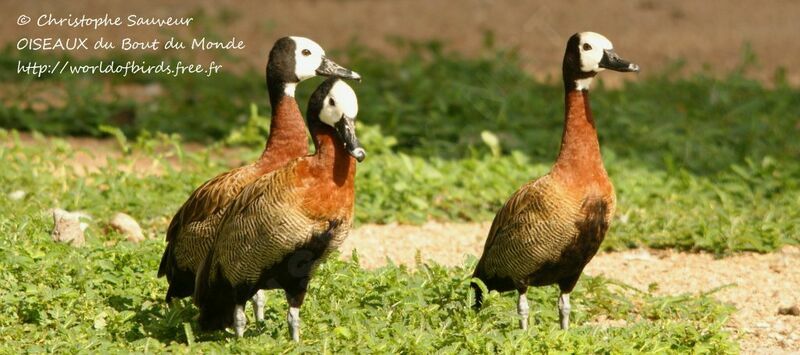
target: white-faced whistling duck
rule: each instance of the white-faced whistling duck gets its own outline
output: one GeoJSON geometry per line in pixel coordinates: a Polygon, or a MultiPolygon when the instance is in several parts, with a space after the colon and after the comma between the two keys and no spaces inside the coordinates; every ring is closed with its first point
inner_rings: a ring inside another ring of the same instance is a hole
{"type": "MultiPolygon", "coordinates": [[[[247,184],[295,159],[308,154],[307,132],[302,115],[294,97],[296,84],[315,76],[334,76],[360,80],[359,74],[342,67],[325,57],[325,51],[312,40],[301,37],[285,37],[276,41],[270,52],[266,72],[267,84],[272,113],[269,136],[262,154],[258,160],[248,165],[220,174],[198,187],[176,213],[167,230],[167,243],[158,272],[159,277],[166,275],[169,285],[165,300],[190,296],[194,291],[196,273],[212,244],[215,231],[229,203],[247,184]]],[[[253,301],[257,320],[263,320],[263,292],[259,292],[253,301]]]]}
{"type": "MultiPolygon", "coordinates": [[[[489,290],[506,291],[515,290],[519,292],[518,307],[521,328],[526,329],[529,310],[526,294],[527,287],[557,284],[561,292],[558,302],[561,329],[568,329],[570,308],[569,296],[585,267],[595,254],[604,238],[614,211],[616,199],[613,187],[602,162],[595,124],[589,105],[589,87],[596,74],[605,69],[623,72],[637,72],[640,67],[619,57],[613,49],[611,42],[602,35],[590,31],[574,34],[568,41],[563,61],[563,77],[565,89],[565,122],[559,154],[551,172],[526,184],[513,194],[497,214],[490,229],[482,256],[473,275],[484,283],[489,290]]],[[[483,293],[476,283],[472,283],[475,293],[475,308],[479,309],[483,301],[483,293]]]]}
{"type": "Polygon", "coordinates": [[[214,244],[198,274],[195,302],[200,309],[200,329],[211,330],[233,326],[238,336],[243,336],[246,321],[244,310],[244,303],[260,289],[284,289],[289,307],[287,318],[293,340],[299,341],[300,310],[313,272],[329,253],[341,244],[350,230],[354,211],[354,180],[357,161],[362,161],[367,153],[361,148],[355,133],[355,118],[358,108],[356,95],[345,82],[337,78],[329,78],[312,94],[307,113],[307,120],[316,150],[315,155],[300,158],[246,186],[230,205],[218,229],[214,244]]]}

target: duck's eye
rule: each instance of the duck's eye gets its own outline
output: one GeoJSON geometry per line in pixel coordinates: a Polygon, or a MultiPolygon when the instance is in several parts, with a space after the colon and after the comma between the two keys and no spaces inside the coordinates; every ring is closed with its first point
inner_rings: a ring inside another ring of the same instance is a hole
{"type": "Polygon", "coordinates": [[[335,101],[333,98],[329,98],[329,105],[332,106],[336,106],[335,101]]]}
{"type": "Polygon", "coordinates": [[[302,52],[301,52],[303,56],[307,56],[311,55],[311,51],[308,49],[303,49],[302,52]]]}
{"type": "Polygon", "coordinates": [[[592,50],[592,46],[590,44],[586,43],[584,43],[582,47],[583,50],[586,51],[592,50]]]}

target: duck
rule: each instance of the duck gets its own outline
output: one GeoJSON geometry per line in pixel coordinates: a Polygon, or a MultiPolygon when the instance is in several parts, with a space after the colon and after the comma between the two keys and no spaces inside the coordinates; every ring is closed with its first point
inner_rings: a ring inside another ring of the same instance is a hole
{"type": "MultiPolygon", "coordinates": [[[[299,83],[316,76],[340,77],[360,81],[361,77],[358,73],[343,67],[327,57],[322,47],[311,39],[297,36],[287,36],[277,40],[270,51],[266,72],[266,80],[272,112],[269,135],[262,153],[258,159],[250,164],[222,173],[207,181],[195,189],[173,217],[166,232],[166,245],[157,274],[160,278],[166,276],[169,285],[165,298],[168,304],[174,299],[193,295],[197,272],[213,242],[216,230],[228,205],[246,185],[295,159],[308,154],[307,132],[303,118],[295,98],[295,89],[299,83]]],[[[253,300],[255,316],[258,321],[264,321],[264,294],[260,291],[253,300]]]]}
{"type": "Polygon", "coordinates": [[[315,154],[298,159],[246,186],[231,203],[218,228],[214,243],[198,273],[194,301],[200,310],[199,323],[201,329],[207,331],[233,327],[238,337],[243,336],[246,323],[244,303],[260,289],[280,289],[284,291],[288,304],[287,321],[292,339],[298,343],[300,336],[300,308],[304,301],[312,275],[321,262],[345,240],[352,225],[354,210],[356,164],[365,160],[366,152],[361,146],[355,132],[355,120],[358,110],[357,97],[352,88],[341,79],[333,77],[324,81],[311,96],[307,111],[307,119],[315,149],[315,154]]]}
{"type": "MultiPolygon", "coordinates": [[[[589,94],[590,85],[597,74],[605,69],[621,72],[639,72],[639,66],[620,57],[607,37],[594,32],[581,32],[573,35],[567,41],[562,68],[565,96],[565,119],[559,154],[549,173],[525,184],[512,195],[497,213],[491,225],[483,251],[472,276],[483,283],[489,291],[503,292],[516,290],[518,294],[517,310],[521,329],[527,329],[529,309],[526,293],[529,286],[558,285],[560,292],[558,303],[560,328],[569,329],[570,296],[584,268],[597,252],[609,227],[616,205],[614,188],[602,161],[595,121],[590,107],[589,94]]],[[[483,302],[483,291],[474,278],[471,284],[475,294],[474,308],[479,310],[483,302]]]]}

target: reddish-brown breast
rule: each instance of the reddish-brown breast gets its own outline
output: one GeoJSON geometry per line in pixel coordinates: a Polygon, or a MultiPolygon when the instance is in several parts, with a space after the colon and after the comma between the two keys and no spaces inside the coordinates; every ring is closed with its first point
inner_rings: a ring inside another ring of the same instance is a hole
{"type": "Polygon", "coordinates": [[[352,216],[355,196],[354,191],[354,181],[356,166],[356,160],[348,153],[332,128],[322,127],[317,129],[314,139],[318,147],[315,155],[304,159],[305,163],[298,165],[296,185],[306,187],[303,199],[303,209],[310,217],[328,220],[350,220],[352,216]]]}
{"type": "Polygon", "coordinates": [[[595,124],[589,104],[588,91],[570,90],[566,92],[566,112],[565,125],[559,155],[551,173],[554,178],[565,186],[567,190],[583,197],[592,196],[613,199],[613,188],[603,164],[595,124]]]}
{"type": "Polygon", "coordinates": [[[306,126],[302,115],[294,98],[289,96],[284,96],[273,109],[274,110],[270,127],[270,132],[265,149],[257,163],[259,170],[263,174],[276,170],[290,161],[308,154],[308,138],[306,126]]]}

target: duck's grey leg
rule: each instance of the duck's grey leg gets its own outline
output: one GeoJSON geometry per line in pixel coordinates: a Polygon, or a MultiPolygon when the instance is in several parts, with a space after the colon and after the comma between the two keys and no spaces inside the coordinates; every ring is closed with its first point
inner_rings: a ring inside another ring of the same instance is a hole
{"type": "Polygon", "coordinates": [[[234,319],[233,323],[235,332],[238,338],[243,336],[245,329],[246,321],[246,317],[244,309],[244,305],[236,304],[234,311],[234,319]]]}
{"type": "Polygon", "coordinates": [[[519,296],[517,308],[518,314],[520,317],[520,326],[523,330],[527,330],[528,326],[529,307],[525,289],[519,292],[519,296]]]}
{"type": "Polygon", "coordinates": [[[300,308],[304,300],[305,294],[305,290],[303,290],[298,292],[291,294],[287,291],[287,299],[289,307],[287,315],[287,320],[290,331],[293,341],[298,342],[300,341],[300,308]]]}
{"type": "Polygon", "coordinates": [[[570,300],[570,293],[561,293],[558,301],[559,315],[561,329],[568,330],[569,326],[569,317],[571,309],[570,300]]]}
{"type": "Polygon", "coordinates": [[[258,290],[256,294],[253,296],[252,301],[253,306],[255,315],[256,322],[264,322],[264,317],[265,309],[264,311],[265,303],[265,295],[264,290],[258,290]]]}
{"type": "Polygon", "coordinates": [[[300,309],[297,307],[290,307],[287,316],[288,324],[290,329],[291,336],[294,342],[299,342],[300,338],[300,309]]]}

